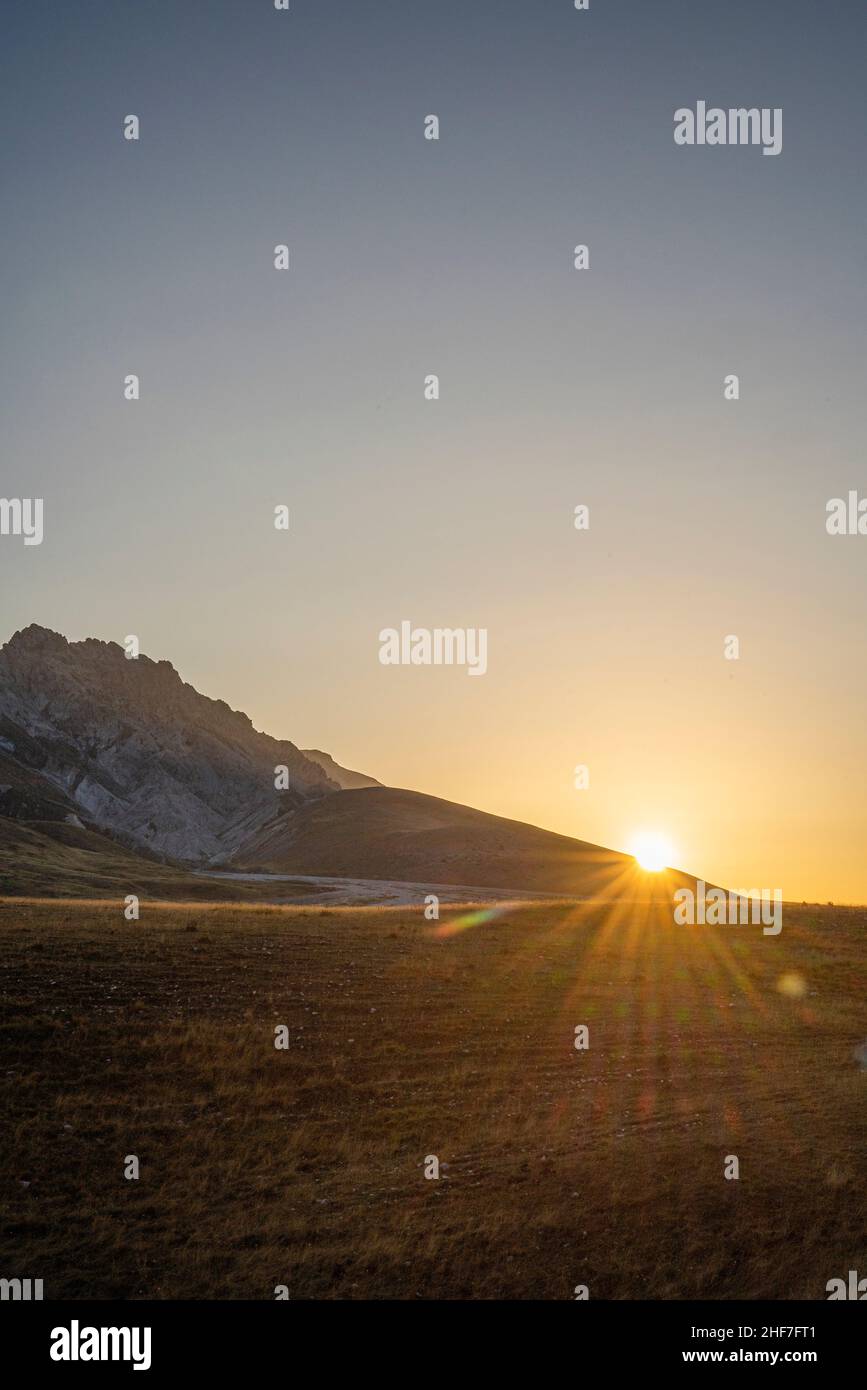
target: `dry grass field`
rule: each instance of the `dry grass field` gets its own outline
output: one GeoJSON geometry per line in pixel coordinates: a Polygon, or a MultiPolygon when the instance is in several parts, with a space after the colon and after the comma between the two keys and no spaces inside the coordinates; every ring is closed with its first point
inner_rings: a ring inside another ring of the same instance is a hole
{"type": "Polygon", "coordinates": [[[293,1298],[569,1299],[582,1282],[594,1298],[824,1298],[827,1279],[867,1268],[867,1087],[866,910],[786,906],[780,937],[763,937],[760,927],[675,927],[658,906],[550,904],[468,914],[448,908],[439,929],[418,911],[187,906],[145,907],[139,923],[127,923],[118,904],[0,902],[2,1276],[43,1277],[46,1298],[270,1299],[281,1283],[293,1298]],[[590,1050],[573,1047],[577,1024],[590,1026],[590,1050]],[[141,1160],[139,1181],[122,1176],[129,1153],[141,1160]],[[440,1180],[424,1178],[425,1156],[441,1160],[440,1180]],[[739,1181],[722,1175],[728,1154],[740,1158],[739,1181]],[[274,1028],[288,1025],[289,1049],[274,1049],[274,1028]]]}

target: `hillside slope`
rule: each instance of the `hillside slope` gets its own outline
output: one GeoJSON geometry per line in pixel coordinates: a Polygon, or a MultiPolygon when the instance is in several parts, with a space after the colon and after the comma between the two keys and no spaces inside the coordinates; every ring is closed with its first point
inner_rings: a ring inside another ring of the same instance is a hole
{"type": "MultiPolygon", "coordinates": [[[[274,893],[270,884],[210,878],[176,865],[166,864],[128,848],[95,831],[56,820],[26,822],[0,817],[0,897],[29,898],[73,898],[114,900],[119,924],[127,895],[134,894],[141,899],[143,913],[153,901],[269,903],[274,893]]],[[[280,884],[280,901],[305,895],[305,885],[280,884]]]]}
{"type": "Polygon", "coordinates": [[[330,780],[343,790],[358,789],[365,787],[374,787],[382,785],[378,780],[367,775],[343,767],[334,760],[329,754],[317,749],[304,749],[303,752],[305,757],[319,766],[330,780]]]}
{"type": "Polygon", "coordinates": [[[611,893],[642,897],[668,895],[677,884],[693,885],[693,878],[673,872],[655,877],[638,870],[631,856],[410,790],[379,787],[337,792],[321,800],[276,816],[240,846],[233,858],[233,867],[248,870],[459,884],[581,896],[598,896],[611,893]]]}

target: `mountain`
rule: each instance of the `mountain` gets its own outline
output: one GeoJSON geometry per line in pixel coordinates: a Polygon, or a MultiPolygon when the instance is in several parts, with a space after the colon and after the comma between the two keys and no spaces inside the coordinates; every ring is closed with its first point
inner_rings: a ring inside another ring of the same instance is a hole
{"type": "Polygon", "coordinates": [[[377,780],[366,775],[342,767],[328,754],[318,750],[304,749],[303,752],[305,757],[314,762],[325,772],[326,776],[342,790],[356,789],[383,785],[377,780]]]}
{"type": "Polygon", "coordinates": [[[109,831],[126,844],[178,860],[205,862],[227,857],[282,805],[298,805],[338,789],[319,765],[307,759],[294,744],[256,731],[248,717],[186,685],[169,662],[127,658],[120,645],[90,639],[72,644],[58,634],[34,625],[16,633],[0,651],[0,757],[0,814],[32,819],[77,818],[88,827],[109,831]],[[275,791],[275,770],[286,767],[286,790],[275,791]]]}
{"type": "Polygon", "coordinates": [[[649,900],[696,881],[673,871],[654,877],[638,870],[631,856],[414,791],[385,787],[366,775],[345,769],[322,750],[303,750],[255,730],[249,717],[195,691],[166,660],[128,659],[120,645],[90,639],[71,643],[58,634],[34,625],[16,633],[0,650],[0,892],[35,893],[142,891],[150,896],[265,895],[267,885],[230,879],[204,880],[191,870],[211,864],[236,872],[389,880],[587,897],[615,895],[649,900]],[[285,768],[285,789],[275,791],[275,769],[285,768]]]}
{"type": "Polygon", "coordinates": [[[672,870],[659,877],[642,873],[631,856],[414,791],[382,787],[339,791],[324,799],[286,810],[258,829],[234,852],[233,867],[280,873],[382,879],[556,893],[583,897],[614,894],[645,899],[663,891],[669,897],[675,886],[694,886],[696,880],[672,870]]]}

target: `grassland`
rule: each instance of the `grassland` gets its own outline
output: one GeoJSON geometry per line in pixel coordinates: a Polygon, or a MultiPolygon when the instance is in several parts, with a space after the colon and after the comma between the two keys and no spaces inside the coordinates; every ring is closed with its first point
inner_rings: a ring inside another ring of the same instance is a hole
{"type": "Polygon", "coordinates": [[[46,1298],[272,1298],[279,1283],[295,1298],[570,1298],[582,1282],[594,1298],[824,1298],[827,1279],[867,1268],[867,1073],[864,1069],[867,910],[786,906],[780,937],[764,937],[759,927],[677,928],[658,906],[524,905],[480,921],[449,908],[439,931],[416,910],[147,906],[139,923],[126,923],[117,904],[0,902],[2,1275],[44,1278],[46,1298]],[[425,1180],[424,1159],[433,1153],[442,1164],[440,1180],[425,1180]],[[577,1024],[590,1026],[590,1050],[574,1050],[577,1024]],[[139,1181],[122,1176],[129,1153],[141,1160],[139,1181]],[[740,1158],[739,1181],[722,1176],[729,1154],[740,1158]],[[289,1049],[274,1049],[274,1028],[288,1025],[289,1049]]]}
{"type": "MultiPolygon", "coordinates": [[[[178,865],[165,864],[131,850],[110,839],[85,828],[57,822],[21,822],[0,816],[0,899],[15,897],[101,899],[123,900],[130,893],[147,898],[174,901],[217,901],[256,902],[273,892],[273,885],[208,879],[178,865]]],[[[288,898],[304,889],[283,883],[280,894],[288,898]]]]}

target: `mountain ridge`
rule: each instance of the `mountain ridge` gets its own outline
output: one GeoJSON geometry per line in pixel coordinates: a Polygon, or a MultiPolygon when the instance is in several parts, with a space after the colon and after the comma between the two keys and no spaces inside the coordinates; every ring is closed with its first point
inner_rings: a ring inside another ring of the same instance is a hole
{"type": "MultiPolygon", "coordinates": [[[[85,855],[95,843],[109,870],[123,848],[182,869],[216,867],[238,873],[437,883],[581,897],[616,895],[650,898],[696,880],[673,869],[657,877],[640,871],[630,855],[422,793],[383,785],[366,775],[341,767],[329,754],[257,731],[248,716],[184,683],[172,664],[140,655],[131,660],[117,643],[88,638],[78,643],[33,624],[16,632],[0,650],[0,820],[30,828],[40,844],[55,844],[85,855]],[[277,791],[274,781],[278,768],[285,769],[277,791]]],[[[37,841],[6,833],[7,860],[25,840],[34,859],[37,841]]],[[[80,883],[84,870],[78,862],[67,869],[80,883]]]]}
{"type": "Polygon", "coordinates": [[[232,859],[233,867],[259,872],[465,884],[479,888],[597,896],[616,895],[656,898],[661,888],[668,895],[675,886],[694,886],[695,878],[672,869],[659,876],[642,872],[631,855],[415,791],[391,787],[344,789],[321,800],[283,809],[239,847],[232,859]]]}

